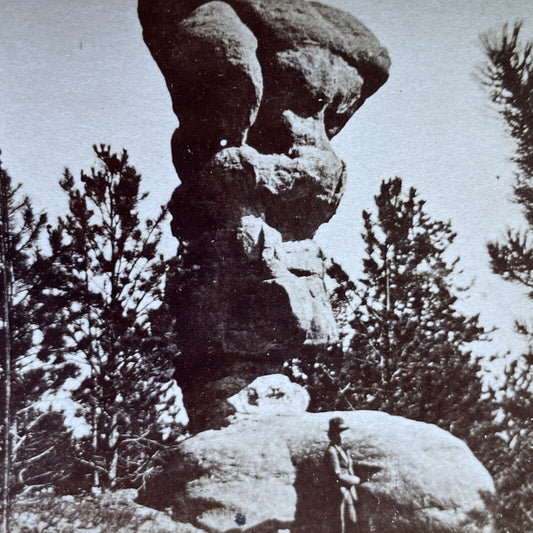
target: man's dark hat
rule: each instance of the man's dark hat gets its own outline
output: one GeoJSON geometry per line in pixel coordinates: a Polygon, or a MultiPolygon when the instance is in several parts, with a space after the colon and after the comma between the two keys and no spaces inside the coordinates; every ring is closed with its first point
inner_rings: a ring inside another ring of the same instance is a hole
{"type": "Polygon", "coordinates": [[[329,420],[329,432],[332,433],[336,432],[340,432],[350,429],[345,425],[344,420],[340,417],[335,417],[329,420]]]}

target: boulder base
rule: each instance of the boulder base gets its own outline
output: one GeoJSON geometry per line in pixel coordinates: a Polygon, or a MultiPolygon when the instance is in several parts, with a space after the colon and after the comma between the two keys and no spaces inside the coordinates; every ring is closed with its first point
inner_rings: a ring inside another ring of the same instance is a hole
{"type": "Polygon", "coordinates": [[[357,472],[361,478],[359,511],[363,531],[382,533],[402,532],[417,533],[493,533],[495,529],[489,509],[495,491],[491,477],[463,442],[435,426],[373,411],[306,413],[295,415],[261,417],[238,421],[224,429],[205,431],[183,442],[179,451],[165,471],[149,479],[141,500],[158,508],[173,507],[176,519],[208,532],[229,532],[240,531],[274,533],[287,528],[293,533],[325,533],[331,531],[327,516],[332,510],[329,503],[331,494],[323,464],[323,455],[328,443],[327,435],[328,421],[334,416],[342,416],[350,429],[344,433],[345,444],[354,458],[357,472]]]}

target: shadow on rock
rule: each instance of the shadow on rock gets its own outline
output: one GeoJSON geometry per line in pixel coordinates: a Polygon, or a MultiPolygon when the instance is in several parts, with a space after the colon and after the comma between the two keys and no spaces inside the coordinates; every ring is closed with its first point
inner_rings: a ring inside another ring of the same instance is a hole
{"type": "MultiPolygon", "coordinates": [[[[294,486],[297,496],[297,505],[294,523],[290,533],[338,533],[337,519],[339,512],[340,501],[338,488],[332,484],[331,479],[327,472],[322,458],[314,456],[301,461],[297,466],[294,486]]],[[[363,485],[358,488],[359,504],[357,509],[360,523],[360,533],[371,531],[371,516],[370,509],[375,508],[375,498],[364,488],[364,483],[381,470],[379,466],[361,463],[354,466],[356,473],[361,479],[363,485]]]]}

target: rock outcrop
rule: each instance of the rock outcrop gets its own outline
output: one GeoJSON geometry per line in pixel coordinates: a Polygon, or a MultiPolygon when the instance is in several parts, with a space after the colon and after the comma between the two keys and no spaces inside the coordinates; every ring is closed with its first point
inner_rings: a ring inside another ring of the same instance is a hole
{"type": "Polygon", "coordinates": [[[386,533],[491,533],[495,531],[489,509],[495,490],[489,474],[463,443],[438,427],[376,412],[306,413],[308,393],[279,374],[283,362],[313,350],[325,349],[339,339],[326,290],[325,256],[312,238],[319,227],[333,216],[343,193],[346,179],[345,165],[334,153],[329,142],[358,108],[388,79],[389,57],[368,29],[348,14],[310,0],[139,0],[139,13],[145,40],[165,78],[180,125],[172,139],[173,160],[181,182],[171,199],[172,230],[180,242],[181,261],[172,302],[183,346],[178,371],[193,432],[207,429],[185,440],[161,471],[151,473],[140,496],[142,502],[163,509],[171,508],[176,521],[199,531],[273,533],[290,528],[291,533],[328,533],[331,521],[333,490],[323,464],[329,418],[341,414],[350,427],[344,438],[362,481],[358,511],[363,531],[386,533]]]}
{"type": "Polygon", "coordinates": [[[172,198],[173,233],[180,239],[184,273],[179,280],[180,291],[173,302],[184,352],[179,373],[193,429],[217,426],[220,416],[205,417],[208,412],[227,414],[227,398],[236,392],[220,385],[228,377],[237,376],[248,383],[258,376],[279,371],[283,361],[298,355],[304,347],[320,348],[336,343],[338,335],[324,284],[325,272],[323,253],[311,239],[318,228],[334,214],[343,192],[346,179],[345,166],[332,150],[330,140],[365,100],[387,80],[390,59],[371,32],[352,16],[320,3],[301,0],[139,0],[139,13],[145,41],[165,77],[180,124],[172,139],[173,160],[181,181],[172,198]]]}
{"type": "Polygon", "coordinates": [[[258,417],[239,421],[223,429],[203,432],[183,442],[171,465],[161,474],[149,480],[142,498],[151,506],[172,508],[176,519],[208,532],[230,532],[241,531],[271,533],[290,528],[291,533],[325,533],[329,531],[327,516],[331,511],[331,491],[323,464],[323,455],[328,443],[326,432],[329,419],[340,414],[351,429],[344,433],[346,445],[354,459],[357,472],[363,482],[359,489],[359,512],[363,531],[386,533],[491,533],[495,531],[489,509],[495,491],[491,477],[462,441],[435,426],[377,412],[361,411],[340,413],[304,413],[297,415],[258,417]]]}

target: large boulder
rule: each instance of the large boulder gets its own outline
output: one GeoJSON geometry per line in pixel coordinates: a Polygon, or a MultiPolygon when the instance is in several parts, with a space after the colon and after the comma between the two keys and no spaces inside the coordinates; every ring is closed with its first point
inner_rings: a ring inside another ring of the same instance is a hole
{"type": "Polygon", "coordinates": [[[495,529],[489,509],[495,491],[491,477],[463,442],[435,426],[377,412],[360,411],[337,413],[304,413],[296,415],[261,417],[240,420],[221,430],[211,430],[198,434],[182,443],[178,452],[165,471],[149,479],[140,500],[157,507],[172,507],[177,520],[210,532],[228,532],[241,531],[272,533],[288,528],[293,533],[314,533],[331,531],[327,517],[331,512],[331,492],[323,462],[323,455],[328,443],[326,431],[330,417],[341,415],[350,429],[344,433],[346,445],[354,459],[356,471],[361,478],[359,510],[363,531],[385,533],[493,533],[495,529]]]}
{"type": "MultiPolygon", "coordinates": [[[[272,109],[278,117],[281,111],[295,106],[300,114],[312,115],[323,109],[329,137],[337,133],[358,107],[387,80],[390,63],[389,56],[373,34],[359,21],[345,12],[320,3],[303,0],[227,0],[223,2],[203,0],[139,0],[139,16],[143,29],[144,38],[167,80],[178,77],[174,57],[181,54],[184,47],[183,26],[193,27],[194,38],[201,35],[209,42],[219,45],[219,51],[213,45],[213,50],[220,57],[227,44],[218,42],[219,36],[228,33],[231,41],[238,44],[229,47],[233,64],[243,65],[242,70],[247,70],[249,61],[244,61],[243,44],[248,41],[235,35],[235,18],[243,25],[242,34],[246,33],[244,27],[250,30],[258,40],[257,54],[267,87],[262,103],[264,119],[258,121],[272,130],[272,109]],[[223,5],[230,6],[236,17],[225,14],[219,17],[217,28],[210,27],[210,13],[223,12],[223,5]]],[[[176,100],[184,100],[193,97],[183,84],[176,89],[169,84],[170,91],[177,90],[176,100]]],[[[198,71],[218,71],[210,64],[204,65],[194,56],[198,71]]],[[[225,104],[222,98],[207,104],[210,108],[225,104]]],[[[258,137],[263,137],[268,131],[259,131],[258,137]]],[[[231,95],[232,88],[229,83],[225,86],[231,95]]],[[[255,51],[255,44],[250,44],[249,49],[255,51]]]]}

